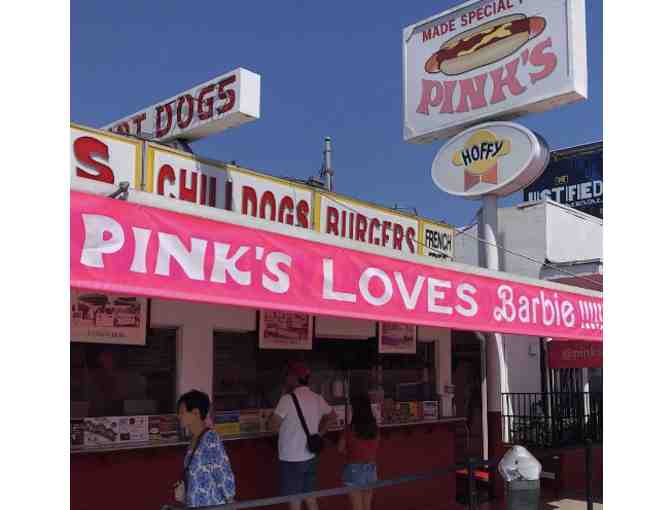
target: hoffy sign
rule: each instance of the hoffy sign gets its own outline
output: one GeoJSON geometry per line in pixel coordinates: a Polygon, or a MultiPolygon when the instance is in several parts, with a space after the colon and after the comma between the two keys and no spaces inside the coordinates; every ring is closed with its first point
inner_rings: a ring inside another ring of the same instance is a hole
{"type": "Polygon", "coordinates": [[[547,145],[543,139],[533,132],[521,125],[505,122],[492,122],[479,125],[466,130],[446,143],[439,151],[432,165],[432,176],[436,185],[445,192],[466,198],[478,198],[484,195],[506,196],[532,183],[546,168],[550,155],[547,145]]]}
{"type": "Polygon", "coordinates": [[[405,28],[403,32],[404,120],[404,140],[411,142],[424,143],[454,135],[466,127],[488,120],[542,111],[587,98],[587,74],[584,0],[483,0],[469,2],[405,28]]]}

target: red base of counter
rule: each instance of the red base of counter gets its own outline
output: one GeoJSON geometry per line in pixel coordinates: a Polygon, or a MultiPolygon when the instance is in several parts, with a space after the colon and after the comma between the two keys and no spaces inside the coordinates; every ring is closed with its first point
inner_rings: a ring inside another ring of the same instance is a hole
{"type": "MultiPolygon", "coordinates": [[[[172,483],[180,477],[184,448],[167,447],[103,453],[84,453],[71,455],[71,509],[78,510],[158,509],[163,504],[170,503],[172,496],[172,483]]],[[[379,479],[389,479],[449,467],[456,462],[454,451],[454,423],[429,424],[425,423],[396,428],[382,429],[378,465],[379,479]]],[[[232,441],[225,443],[236,477],[237,487],[237,500],[247,500],[278,495],[278,482],[277,442],[275,438],[258,438],[232,441]]],[[[417,482],[377,490],[374,497],[374,508],[389,510],[427,510],[452,508],[455,504],[455,474],[433,480],[417,482]]],[[[341,487],[341,474],[344,462],[331,441],[322,455],[319,467],[320,489],[341,487]]],[[[321,510],[349,509],[347,496],[328,497],[320,501],[321,510]]],[[[329,439],[336,441],[338,435],[329,434],[329,439]]]]}

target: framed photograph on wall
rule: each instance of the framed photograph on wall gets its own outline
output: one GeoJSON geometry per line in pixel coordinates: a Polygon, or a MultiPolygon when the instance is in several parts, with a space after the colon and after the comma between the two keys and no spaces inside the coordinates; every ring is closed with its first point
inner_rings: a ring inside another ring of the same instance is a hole
{"type": "Polygon", "coordinates": [[[263,310],[260,312],[259,339],[259,347],[262,349],[280,349],[303,350],[312,350],[313,332],[313,322],[314,318],[308,314],[270,310],[263,310]]]}
{"type": "Polygon", "coordinates": [[[384,322],[380,322],[378,329],[379,353],[416,354],[417,331],[417,327],[413,325],[384,322]]]}
{"type": "Polygon", "coordinates": [[[146,345],[146,341],[148,314],[148,300],[144,298],[107,293],[96,291],[88,291],[70,288],[70,308],[71,342],[79,342],[134,345],[146,345]]]}

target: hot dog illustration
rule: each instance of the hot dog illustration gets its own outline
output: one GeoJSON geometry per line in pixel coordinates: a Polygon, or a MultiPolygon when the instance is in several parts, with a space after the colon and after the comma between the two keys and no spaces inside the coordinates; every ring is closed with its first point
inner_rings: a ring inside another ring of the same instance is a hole
{"type": "Polygon", "coordinates": [[[430,73],[442,73],[449,76],[456,75],[496,62],[512,54],[529,41],[544,31],[546,24],[545,18],[539,17],[528,17],[522,14],[514,14],[497,19],[453,37],[441,45],[440,49],[431,56],[425,64],[425,72],[430,73]]]}

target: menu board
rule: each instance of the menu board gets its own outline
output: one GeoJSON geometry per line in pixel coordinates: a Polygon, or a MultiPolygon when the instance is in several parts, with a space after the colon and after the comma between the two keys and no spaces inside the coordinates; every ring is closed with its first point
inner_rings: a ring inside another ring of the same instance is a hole
{"type": "Polygon", "coordinates": [[[119,440],[119,418],[115,417],[97,417],[95,418],[84,418],[84,442],[85,446],[94,446],[114,444],[119,440]]]}
{"type": "Polygon", "coordinates": [[[119,417],[119,442],[135,442],[146,441],[149,439],[148,416],[131,416],[127,417],[119,417]]]}
{"type": "Polygon", "coordinates": [[[71,420],[70,425],[70,433],[71,447],[79,447],[84,446],[84,437],[85,433],[84,420],[82,419],[77,419],[75,420],[71,420]]]}
{"type": "Polygon", "coordinates": [[[416,338],[417,328],[413,325],[384,322],[379,323],[379,353],[386,353],[416,354],[416,338]]]}
{"type": "Polygon", "coordinates": [[[259,347],[262,349],[280,349],[311,350],[313,337],[313,319],[310,315],[301,313],[277,311],[263,310],[261,312],[259,347]]]}
{"type": "Polygon", "coordinates": [[[70,296],[71,306],[70,314],[71,334],[71,341],[78,342],[135,345],[144,345],[146,341],[147,318],[148,302],[146,298],[98,292],[85,291],[71,288],[70,296]]]}
{"type": "Polygon", "coordinates": [[[179,430],[177,417],[174,415],[164,415],[148,416],[148,431],[149,439],[154,441],[169,440],[179,440],[179,430]]]}

